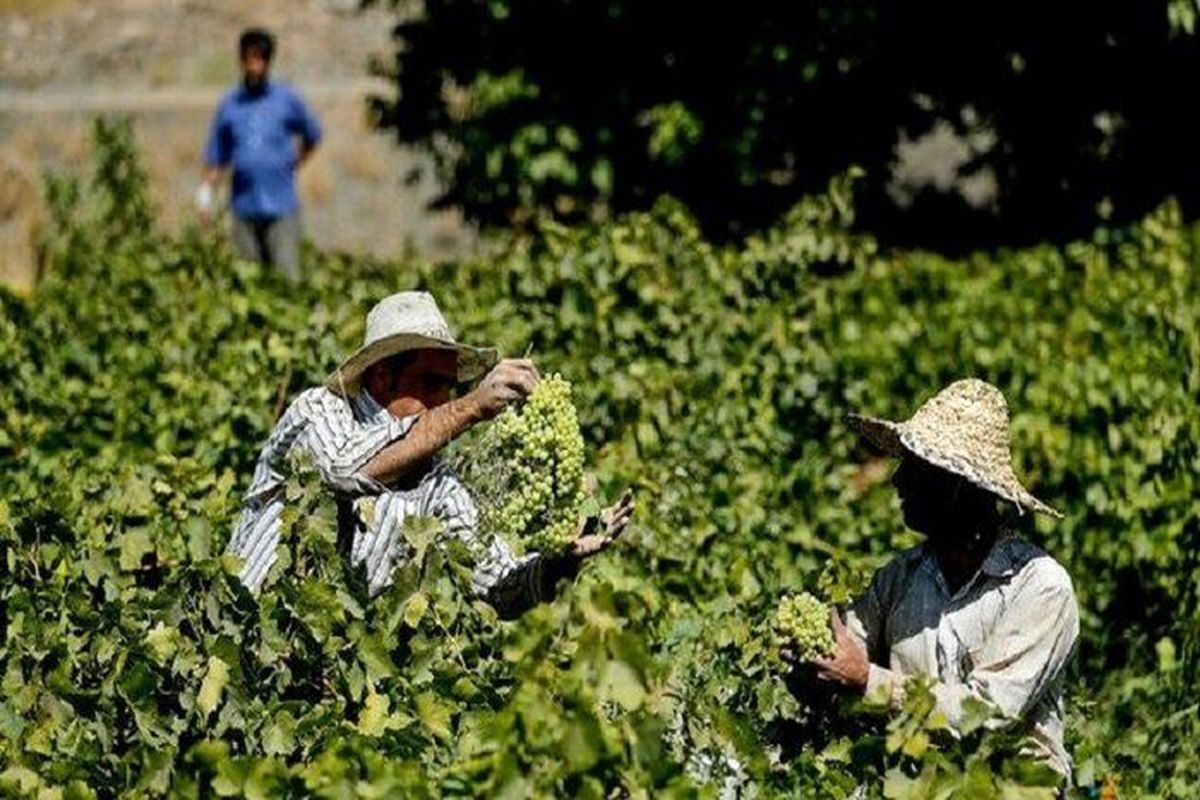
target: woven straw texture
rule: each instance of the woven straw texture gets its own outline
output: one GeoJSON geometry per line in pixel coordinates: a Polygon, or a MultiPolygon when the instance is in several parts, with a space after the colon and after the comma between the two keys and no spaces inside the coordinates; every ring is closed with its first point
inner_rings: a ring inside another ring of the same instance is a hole
{"type": "Polygon", "coordinates": [[[891,455],[899,455],[907,451],[939,467],[965,478],[974,484],[1016,504],[1018,508],[1060,517],[1061,513],[1034,497],[1019,481],[1012,466],[1008,407],[1002,393],[994,386],[978,379],[965,379],[953,383],[922,405],[910,419],[904,422],[895,422],[857,414],[850,415],[850,423],[874,446],[891,455]]]}

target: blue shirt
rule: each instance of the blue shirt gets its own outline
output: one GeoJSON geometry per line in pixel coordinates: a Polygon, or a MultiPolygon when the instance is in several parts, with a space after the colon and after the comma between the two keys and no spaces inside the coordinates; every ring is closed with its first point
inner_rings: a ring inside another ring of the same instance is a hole
{"type": "Polygon", "coordinates": [[[219,105],[205,146],[204,159],[207,167],[232,167],[232,207],[234,215],[243,219],[272,219],[292,215],[299,209],[293,178],[299,155],[293,138],[299,136],[307,146],[315,146],[323,136],[319,123],[294,90],[284,84],[267,82],[261,89],[252,91],[241,85],[227,93],[219,105]]]}

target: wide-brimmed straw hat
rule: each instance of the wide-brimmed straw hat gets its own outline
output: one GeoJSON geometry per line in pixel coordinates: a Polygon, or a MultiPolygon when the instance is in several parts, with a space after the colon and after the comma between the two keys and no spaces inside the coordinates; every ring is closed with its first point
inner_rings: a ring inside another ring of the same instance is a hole
{"type": "Polygon", "coordinates": [[[432,295],[426,292],[404,291],[387,297],[375,305],[368,313],[363,345],[340,365],[327,379],[326,388],[339,394],[348,394],[357,390],[362,376],[370,366],[391,356],[408,351],[424,349],[452,350],[457,352],[458,380],[467,381],[479,376],[496,362],[498,355],[496,349],[475,347],[456,342],[432,295]]]}
{"type": "Polygon", "coordinates": [[[921,406],[908,421],[897,422],[856,414],[849,415],[849,421],[870,443],[888,455],[898,456],[907,451],[932,464],[964,478],[972,483],[1013,503],[1019,508],[1061,517],[1061,513],[1034,497],[1018,480],[1012,466],[1009,417],[1006,401],[997,388],[979,379],[964,379],[951,384],[921,406]]]}

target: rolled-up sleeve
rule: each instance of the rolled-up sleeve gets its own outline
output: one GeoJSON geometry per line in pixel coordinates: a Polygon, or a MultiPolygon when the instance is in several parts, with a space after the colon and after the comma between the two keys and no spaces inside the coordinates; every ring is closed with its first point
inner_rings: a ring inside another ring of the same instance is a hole
{"type": "Polygon", "coordinates": [[[867,591],[853,602],[846,612],[846,627],[867,653],[870,662],[865,696],[883,702],[899,702],[903,696],[903,677],[897,673],[880,666],[887,658],[886,621],[890,606],[889,598],[897,573],[904,571],[903,556],[875,573],[867,591]]]}
{"type": "Polygon", "coordinates": [[[380,494],[386,487],[361,472],[364,466],[384,448],[406,435],[418,418],[414,416],[399,418],[383,414],[379,420],[364,422],[355,419],[347,401],[324,389],[315,389],[305,394],[297,401],[308,423],[305,429],[303,446],[310,454],[324,481],[333,489],[347,495],[380,494]]]}
{"type": "Polygon", "coordinates": [[[847,609],[845,622],[848,630],[868,653],[872,660],[876,660],[881,643],[883,626],[887,607],[885,601],[885,585],[888,580],[888,568],[876,572],[866,592],[855,600],[847,609]]]}

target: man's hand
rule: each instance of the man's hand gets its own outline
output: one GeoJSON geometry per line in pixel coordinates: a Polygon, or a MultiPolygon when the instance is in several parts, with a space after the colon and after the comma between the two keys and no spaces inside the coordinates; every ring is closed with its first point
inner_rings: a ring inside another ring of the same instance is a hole
{"type": "Polygon", "coordinates": [[[836,643],[836,649],[833,657],[829,659],[817,659],[812,662],[815,668],[818,680],[832,681],[862,692],[866,690],[870,664],[866,653],[856,638],[852,636],[840,618],[836,610],[831,612],[831,621],[836,643]]]}
{"type": "Polygon", "coordinates": [[[202,225],[206,227],[212,224],[214,219],[215,199],[215,192],[212,185],[206,182],[202,182],[198,187],[194,198],[198,217],[202,225]]]}
{"type": "Polygon", "coordinates": [[[201,180],[195,192],[194,200],[197,214],[202,226],[209,227],[215,220],[217,208],[217,190],[222,174],[222,169],[215,167],[205,167],[201,175],[201,180]]]}
{"type": "Polygon", "coordinates": [[[517,401],[531,393],[540,380],[540,375],[532,362],[526,359],[502,359],[468,396],[482,419],[492,419],[510,404],[517,401]]]}
{"type": "Polygon", "coordinates": [[[615,504],[600,513],[600,530],[595,533],[581,533],[573,543],[570,555],[581,560],[601,552],[613,544],[627,527],[635,508],[632,489],[627,488],[615,504]]]}
{"type": "Polygon", "coordinates": [[[430,458],[435,455],[447,444],[479,421],[492,418],[508,404],[529,394],[540,379],[532,362],[522,359],[500,361],[475,389],[463,396],[424,412],[406,435],[387,446],[368,461],[362,470],[363,474],[387,486],[392,486],[422,471],[430,458]]]}

